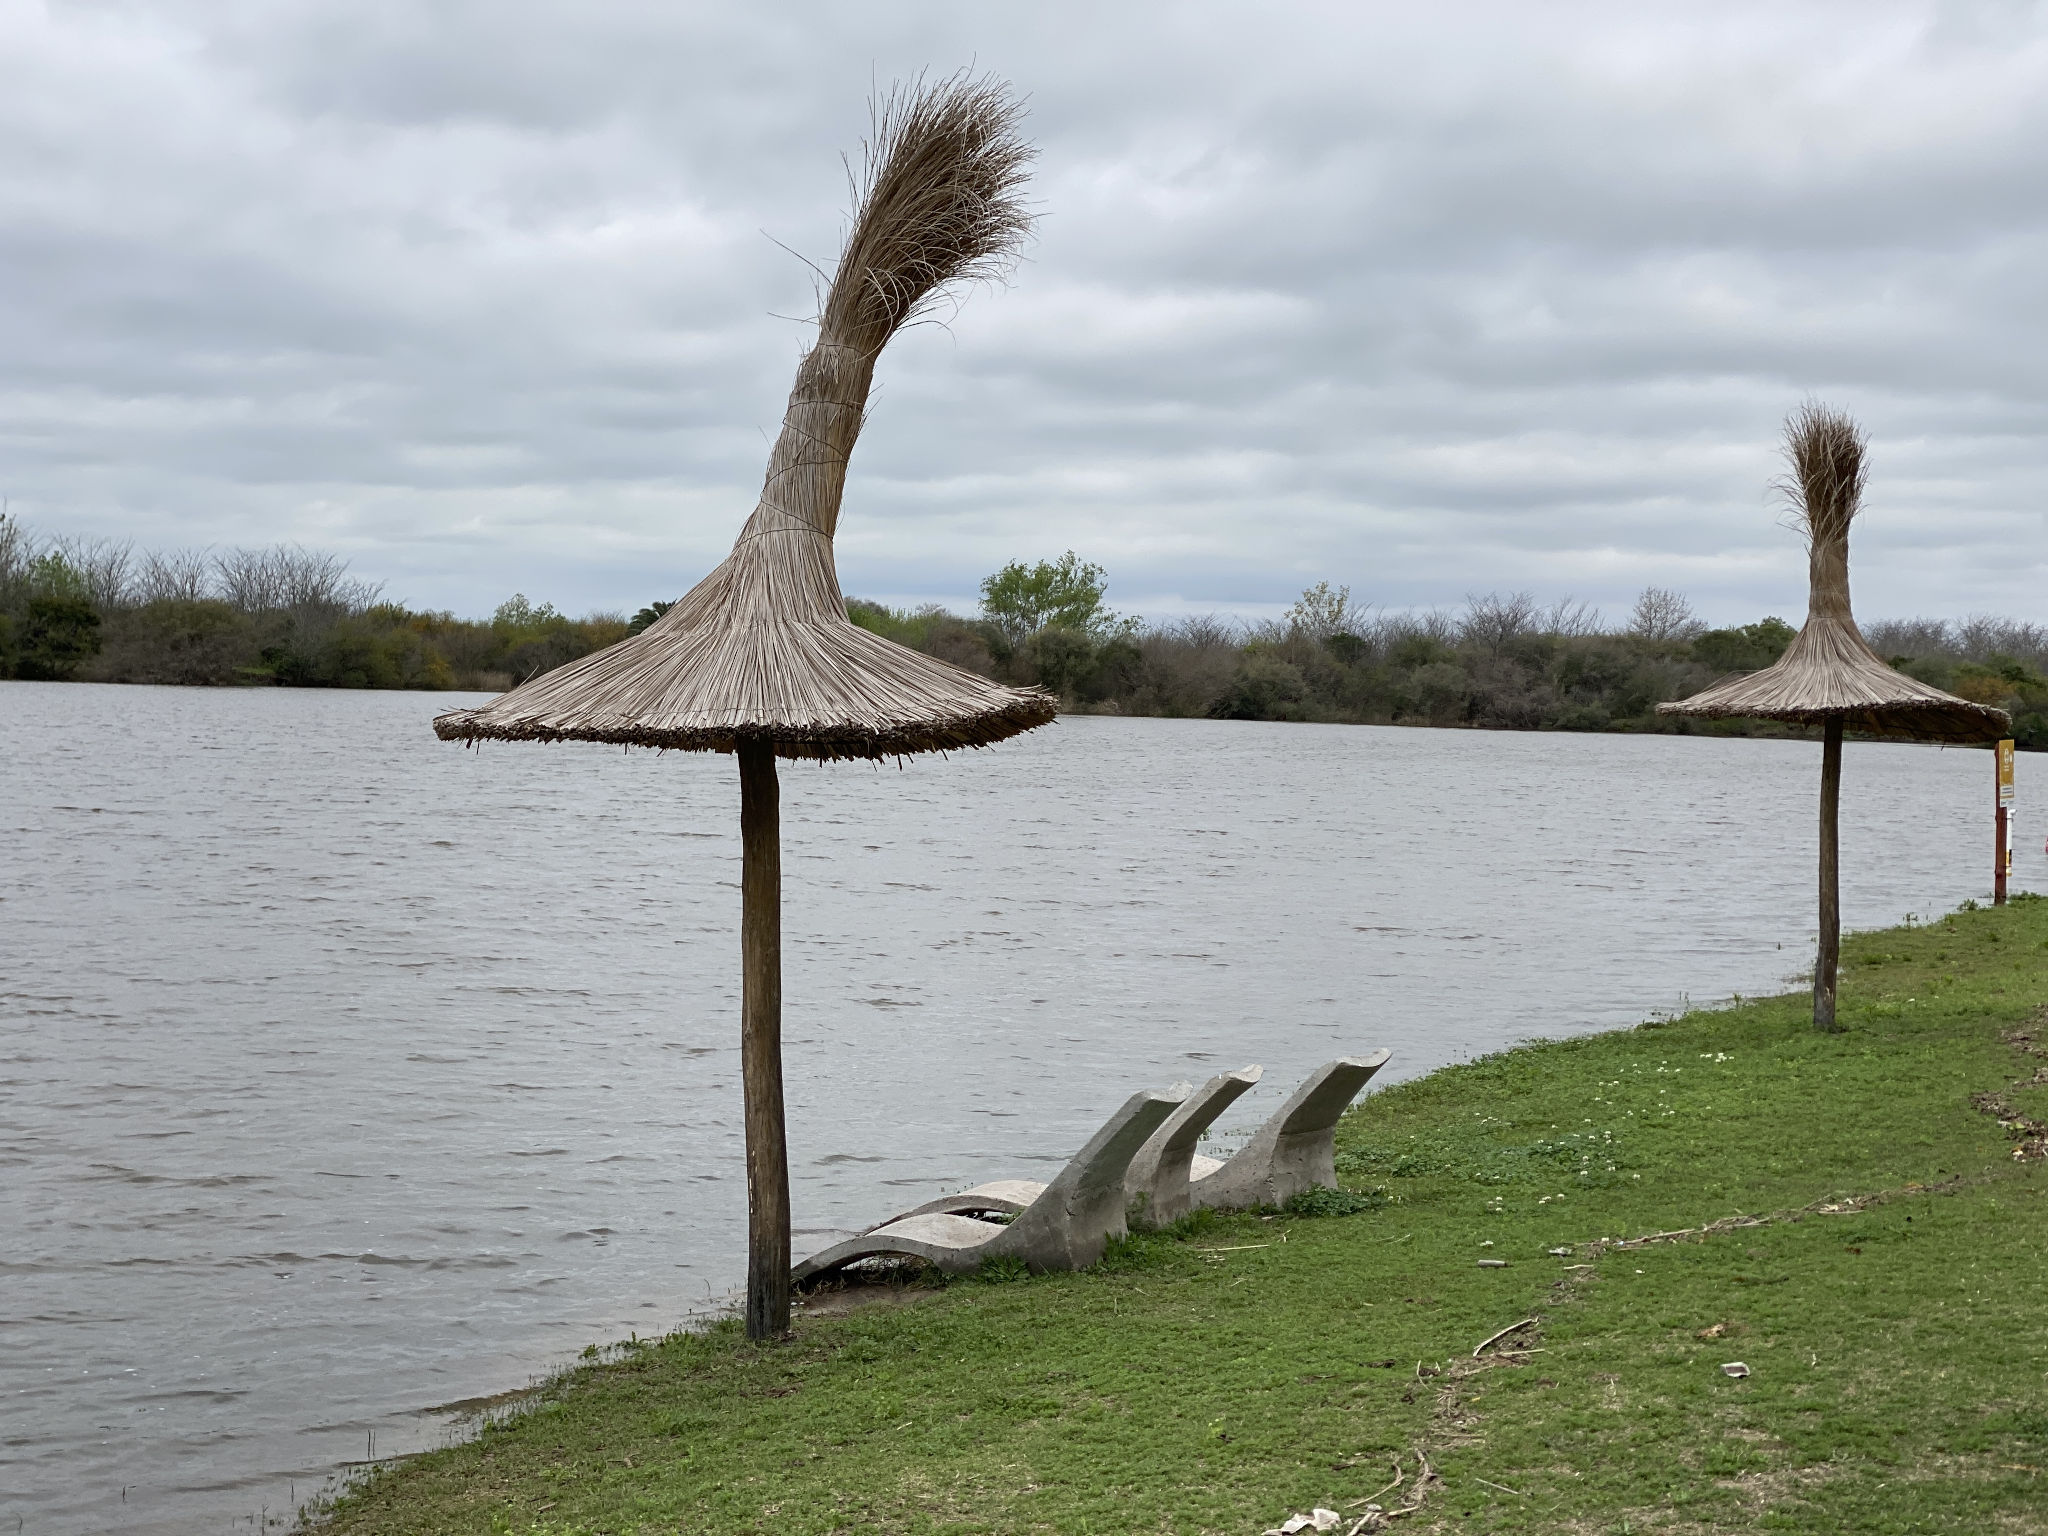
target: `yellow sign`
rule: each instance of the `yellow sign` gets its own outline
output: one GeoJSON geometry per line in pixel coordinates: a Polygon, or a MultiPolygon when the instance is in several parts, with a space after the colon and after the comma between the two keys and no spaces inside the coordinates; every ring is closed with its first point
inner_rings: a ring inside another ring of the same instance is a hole
{"type": "Polygon", "coordinates": [[[2002,740],[1997,743],[1997,804],[2002,807],[2008,807],[2014,804],[2014,753],[2015,745],[2012,740],[2002,740]]]}

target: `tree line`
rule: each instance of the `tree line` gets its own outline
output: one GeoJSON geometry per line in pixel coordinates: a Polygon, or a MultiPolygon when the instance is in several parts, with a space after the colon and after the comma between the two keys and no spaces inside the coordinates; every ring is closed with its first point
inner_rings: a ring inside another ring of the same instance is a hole
{"type": "Polygon", "coordinates": [[[622,615],[595,613],[576,620],[515,594],[484,620],[466,620],[385,600],[380,585],[352,577],[339,557],[292,546],[160,554],[104,539],[38,539],[16,521],[0,516],[0,677],[134,683],[495,691],[622,639],[630,630],[622,615]]]}
{"type": "MultiPolygon", "coordinates": [[[[1073,710],[1140,715],[1553,730],[1797,734],[1800,728],[1748,721],[1678,721],[1656,715],[1657,703],[1690,695],[1723,677],[1768,666],[1783,654],[1797,627],[1774,615],[1743,626],[1710,628],[1674,590],[1647,588],[1617,624],[1570,598],[1543,606],[1529,592],[1474,594],[1457,610],[1388,613],[1353,603],[1349,588],[1319,581],[1279,619],[1248,623],[1206,616],[1143,626],[1106,608],[1104,572],[1069,553],[1060,562],[1014,563],[983,583],[981,613],[972,619],[934,606],[902,611],[854,599],[849,615],[865,628],[1003,681],[1048,686],[1073,710]]],[[[1929,619],[1864,624],[1866,639],[1894,666],[1939,688],[2011,711],[2019,745],[2048,751],[2048,626],[1984,616],[1956,623],[1929,619]]]]}
{"type": "MultiPolygon", "coordinates": [[[[1104,570],[1070,552],[1057,561],[1013,562],[983,581],[978,613],[963,616],[935,604],[907,610],[850,598],[849,619],[881,636],[1000,681],[1048,687],[1070,711],[1164,716],[1594,731],[1780,731],[1758,722],[1672,722],[1655,715],[1656,704],[1775,661],[1797,631],[1779,616],[1719,629],[1700,622],[1682,594],[1651,587],[1618,623],[1571,599],[1542,606],[1528,592],[1475,594],[1456,610],[1390,613],[1355,604],[1347,587],[1317,582],[1281,618],[1250,623],[1210,616],[1147,625],[1108,608],[1104,570]]],[[[156,554],[110,540],[41,539],[0,515],[0,677],[139,683],[499,690],[643,630],[671,605],[654,601],[632,616],[601,612],[574,619],[517,594],[475,621],[391,602],[334,556],[292,547],[156,554]]],[[[1865,623],[1865,636],[1891,664],[1940,688],[2011,711],[2021,746],[2048,751],[2048,627],[2015,620],[1978,618],[1865,623]]]]}

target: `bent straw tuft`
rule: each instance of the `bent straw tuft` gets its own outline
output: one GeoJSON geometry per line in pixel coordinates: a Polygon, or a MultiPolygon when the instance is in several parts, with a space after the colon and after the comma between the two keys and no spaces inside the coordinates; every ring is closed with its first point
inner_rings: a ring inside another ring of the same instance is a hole
{"type": "Polygon", "coordinates": [[[896,91],[877,105],[851,229],[820,315],[818,341],[801,362],[757,505],[726,560],[643,633],[519,686],[481,707],[437,716],[434,729],[444,740],[585,740],[686,750],[736,751],[742,742],[769,741],[783,758],[874,758],[986,745],[1053,720],[1056,701],[1042,690],[1008,688],[883,639],[848,621],[832,549],[849,457],[863,422],[875,360],[891,336],[960,284],[1001,278],[1031,223],[1021,197],[1032,152],[1018,131],[1022,109],[1003,82],[962,76],[896,91]]]}
{"type": "Polygon", "coordinates": [[[1993,741],[2010,731],[2007,712],[1959,698],[1892,669],[1870,648],[1853,619],[1848,581],[1848,536],[1867,482],[1867,441],[1851,417],[1810,401],[1787,419],[1785,452],[1790,472],[1780,483],[1809,547],[1809,612],[1804,626],[1778,661],[1764,670],[1715,685],[1687,699],[1658,705],[1659,714],[1700,718],[1765,718],[1815,724],[1838,718],[1846,728],[1880,736],[1961,743],[1993,741]]]}

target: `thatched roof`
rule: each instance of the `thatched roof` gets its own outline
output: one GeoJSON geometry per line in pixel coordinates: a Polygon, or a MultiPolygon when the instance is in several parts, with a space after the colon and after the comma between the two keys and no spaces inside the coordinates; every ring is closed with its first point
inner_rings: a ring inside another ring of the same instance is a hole
{"type": "Polygon", "coordinates": [[[1701,717],[1750,717],[1816,723],[1839,717],[1846,728],[1877,735],[1968,744],[1994,740],[2010,732],[2010,717],[2002,710],[1961,699],[1901,673],[1885,663],[1863,638],[1852,615],[1848,579],[1848,532],[1859,509],[1867,474],[1865,439],[1849,417],[1809,403],[1787,422],[1787,451],[1791,473],[1784,482],[1810,550],[1810,609],[1804,626],[1777,663],[1761,671],[1726,681],[1684,700],[1659,705],[1660,714],[1701,717]]]}
{"type": "Polygon", "coordinates": [[[678,749],[731,751],[747,740],[769,739],[783,757],[874,758],[988,744],[1052,720],[1056,702],[1041,690],[1007,688],[861,630],[848,620],[834,562],[833,543],[850,453],[860,430],[876,358],[895,331],[924,313],[951,285],[999,275],[1029,226],[1021,195],[1031,153],[1018,131],[1021,108],[1000,83],[956,78],[893,96],[877,114],[852,228],[818,321],[819,339],[801,364],[756,508],[726,560],[644,633],[514,688],[482,707],[440,715],[434,725],[442,739],[583,740],[678,749]]]}

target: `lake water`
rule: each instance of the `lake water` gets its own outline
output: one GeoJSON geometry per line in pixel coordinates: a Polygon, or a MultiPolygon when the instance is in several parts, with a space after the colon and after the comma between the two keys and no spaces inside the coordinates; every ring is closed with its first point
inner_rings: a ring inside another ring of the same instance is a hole
{"type": "MultiPolygon", "coordinates": [[[[730,758],[515,744],[469,752],[433,739],[429,716],[462,700],[419,695],[0,684],[0,1533],[245,1530],[288,1513],[340,1463],[437,1441],[436,1407],[521,1385],[591,1341],[662,1332],[723,1298],[743,1275],[744,1210],[737,1044],[737,786],[730,758]]],[[[989,1176],[1054,1168],[1129,1091],[1258,1061],[1268,1073],[1236,1120],[1255,1123],[1312,1066],[1336,1054],[1391,1047],[1390,1081],[1527,1038],[1625,1025],[1658,1011],[1789,985],[1811,955],[1817,746],[1801,743],[1075,718],[989,751],[887,766],[784,766],[786,1059],[798,1252],[923,1198],[989,1176]]],[[[1937,913],[1988,891],[1989,754],[1850,744],[1844,760],[1844,913],[1854,927],[1937,913]]],[[[2038,837],[2025,837],[2019,887],[2045,883],[2038,837]]]]}

